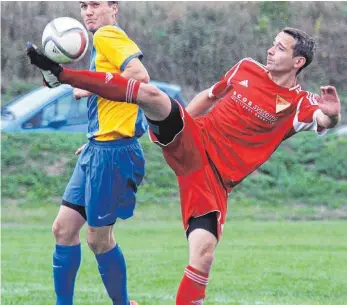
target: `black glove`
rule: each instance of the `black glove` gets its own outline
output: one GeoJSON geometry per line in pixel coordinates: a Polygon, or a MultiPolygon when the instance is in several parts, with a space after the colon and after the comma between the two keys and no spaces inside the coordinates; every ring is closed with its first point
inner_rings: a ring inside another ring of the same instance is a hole
{"type": "Polygon", "coordinates": [[[26,49],[27,55],[30,59],[30,63],[38,67],[42,73],[43,79],[45,83],[49,88],[53,88],[62,85],[58,79],[60,72],[64,71],[61,65],[51,60],[47,57],[41,52],[39,50],[33,43],[27,41],[26,49]]]}

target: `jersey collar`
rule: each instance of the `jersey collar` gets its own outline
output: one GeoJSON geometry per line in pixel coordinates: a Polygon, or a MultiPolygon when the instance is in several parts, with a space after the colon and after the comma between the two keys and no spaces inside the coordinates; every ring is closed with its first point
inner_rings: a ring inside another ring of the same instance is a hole
{"type": "Polygon", "coordinates": [[[301,90],[301,88],[300,84],[296,83],[296,85],[290,88],[288,88],[282,87],[278,85],[274,82],[272,80],[270,73],[265,67],[264,65],[264,67],[265,71],[270,80],[279,87],[283,88],[284,89],[288,89],[290,91],[297,90],[297,89],[301,90]]]}

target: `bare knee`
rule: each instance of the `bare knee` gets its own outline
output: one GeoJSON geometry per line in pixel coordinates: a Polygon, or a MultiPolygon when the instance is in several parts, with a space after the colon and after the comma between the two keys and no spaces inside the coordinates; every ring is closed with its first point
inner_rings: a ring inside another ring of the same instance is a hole
{"type": "Polygon", "coordinates": [[[211,267],[214,260],[214,248],[212,248],[212,245],[205,245],[207,246],[197,250],[196,251],[192,256],[194,263],[198,265],[202,271],[205,271],[210,270],[211,267]]]}
{"type": "Polygon", "coordinates": [[[209,250],[211,251],[208,251],[201,253],[201,259],[202,263],[206,266],[211,267],[212,264],[214,260],[214,250],[209,250]]]}
{"type": "Polygon", "coordinates": [[[158,98],[160,98],[163,93],[157,87],[153,85],[148,84],[141,87],[141,96],[142,96],[147,100],[154,100],[158,98]]]}
{"type": "Polygon", "coordinates": [[[68,207],[62,205],[52,227],[52,231],[55,238],[57,244],[64,245],[75,245],[80,243],[79,234],[80,230],[83,226],[86,220],[76,211],[68,207]]]}
{"type": "Polygon", "coordinates": [[[160,121],[165,119],[169,114],[171,110],[171,103],[168,95],[163,92],[156,87],[152,85],[146,84],[142,84],[138,93],[137,100],[138,105],[145,111],[146,116],[150,119],[160,121]]]}
{"type": "Polygon", "coordinates": [[[98,254],[108,252],[106,251],[108,243],[104,240],[101,240],[97,238],[94,236],[89,236],[88,234],[87,239],[87,243],[89,247],[92,251],[93,253],[98,254]]]}
{"type": "Polygon", "coordinates": [[[90,227],[88,228],[87,237],[87,243],[89,247],[93,252],[94,254],[98,254],[105,253],[112,249],[115,245],[115,241],[113,236],[111,227],[107,227],[99,228],[90,227]]]}
{"type": "Polygon", "coordinates": [[[64,245],[74,245],[79,243],[80,242],[79,235],[79,227],[78,229],[71,226],[66,225],[57,219],[53,224],[52,228],[52,232],[55,238],[57,244],[64,245]]]}
{"type": "Polygon", "coordinates": [[[204,272],[209,273],[211,267],[214,260],[214,252],[217,244],[217,240],[213,234],[201,229],[197,229],[190,233],[189,240],[189,247],[190,257],[189,264],[193,267],[199,270],[204,272]]]}

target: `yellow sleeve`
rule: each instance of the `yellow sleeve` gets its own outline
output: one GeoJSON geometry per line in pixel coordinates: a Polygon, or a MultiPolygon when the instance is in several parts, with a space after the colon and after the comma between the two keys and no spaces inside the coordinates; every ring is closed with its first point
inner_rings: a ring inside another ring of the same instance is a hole
{"type": "Polygon", "coordinates": [[[106,26],[99,29],[94,35],[94,45],[97,52],[102,54],[110,63],[116,67],[121,71],[123,71],[130,60],[134,58],[142,58],[143,54],[135,42],[130,39],[123,30],[116,26],[106,26]]]}

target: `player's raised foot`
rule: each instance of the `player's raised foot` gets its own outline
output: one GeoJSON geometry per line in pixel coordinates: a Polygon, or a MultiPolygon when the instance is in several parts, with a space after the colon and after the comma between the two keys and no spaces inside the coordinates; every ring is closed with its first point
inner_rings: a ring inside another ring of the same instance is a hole
{"type": "Polygon", "coordinates": [[[53,88],[58,86],[61,84],[58,79],[60,72],[64,70],[61,65],[54,62],[47,57],[32,43],[28,42],[26,46],[27,55],[30,59],[31,64],[37,66],[40,70],[43,76],[44,81],[48,87],[53,88]]]}
{"type": "Polygon", "coordinates": [[[135,301],[131,300],[130,301],[129,305],[137,305],[139,304],[135,301]]]}
{"type": "Polygon", "coordinates": [[[58,77],[60,72],[62,71],[62,66],[59,64],[55,62],[50,59],[40,51],[36,45],[30,42],[27,42],[26,47],[27,56],[30,58],[30,62],[34,65],[41,69],[41,70],[50,71],[56,76],[58,77]]]}

